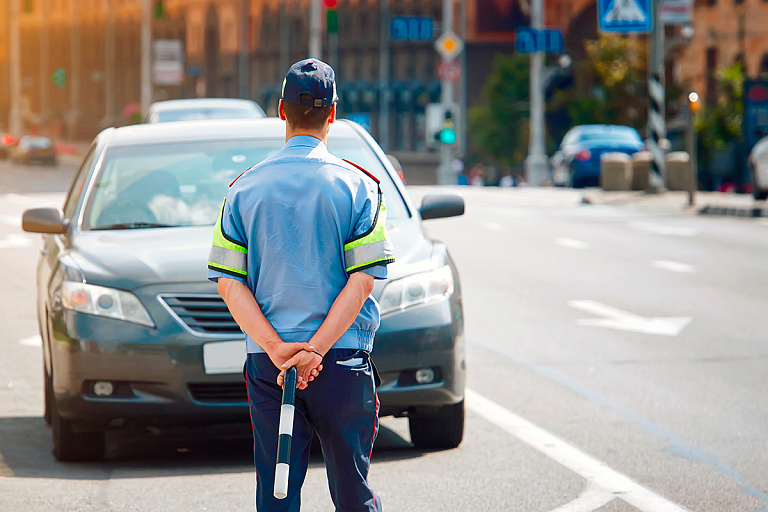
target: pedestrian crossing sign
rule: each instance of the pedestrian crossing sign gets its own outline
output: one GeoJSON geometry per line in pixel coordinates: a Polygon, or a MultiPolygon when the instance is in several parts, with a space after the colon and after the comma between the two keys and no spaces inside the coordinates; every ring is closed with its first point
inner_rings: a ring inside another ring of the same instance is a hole
{"type": "Polygon", "coordinates": [[[604,32],[633,33],[647,33],[652,29],[653,23],[653,15],[652,0],[598,0],[598,19],[599,29],[604,32]]]}

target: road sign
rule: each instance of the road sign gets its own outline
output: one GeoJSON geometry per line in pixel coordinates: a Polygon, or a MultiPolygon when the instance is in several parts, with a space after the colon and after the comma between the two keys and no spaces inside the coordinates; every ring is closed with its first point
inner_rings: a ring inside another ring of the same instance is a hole
{"type": "Polygon", "coordinates": [[[661,5],[661,20],[664,25],[689,25],[692,23],[693,9],[693,0],[662,0],[661,5]]]}
{"type": "Polygon", "coordinates": [[[169,40],[157,39],[152,42],[153,57],[152,64],[152,82],[157,85],[165,85],[176,86],[182,84],[185,76],[184,71],[184,59],[183,44],[181,40],[169,40]]]}
{"type": "Polygon", "coordinates": [[[645,33],[651,31],[653,24],[653,18],[651,0],[598,0],[597,4],[598,10],[598,21],[599,29],[604,32],[631,33],[645,33]]]}
{"type": "Polygon", "coordinates": [[[441,81],[445,81],[453,83],[457,83],[461,76],[461,65],[454,60],[449,61],[447,60],[442,60],[437,68],[438,76],[441,81]]]}
{"type": "Polygon", "coordinates": [[[516,49],[517,52],[527,54],[542,51],[546,53],[561,53],[564,48],[564,39],[562,34],[559,30],[553,29],[545,29],[541,30],[526,28],[522,28],[517,30],[516,49]]]}
{"type": "Polygon", "coordinates": [[[440,36],[434,43],[435,48],[444,60],[452,60],[462,51],[464,43],[453,31],[447,31],[440,36]]]}
{"type": "Polygon", "coordinates": [[[433,18],[417,16],[397,16],[392,18],[390,26],[390,35],[393,40],[420,41],[427,41],[433,39],[434,29],[434,23],[433,18]]]}
{"type": "Polygon", "coordinates": [[[744,138],[747,152],[751,151],[757,141],[768,134],[768,81],[745,81],[743,97],[744,105],[744,138]]]}

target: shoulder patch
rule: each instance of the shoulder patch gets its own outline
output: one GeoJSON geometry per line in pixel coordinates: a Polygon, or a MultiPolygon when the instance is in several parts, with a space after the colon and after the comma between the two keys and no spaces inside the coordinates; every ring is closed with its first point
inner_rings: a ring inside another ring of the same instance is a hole
{"type": "Polygon", "coordinates": [[[229,185],[229,187],[232,187],[235,183],[238,180],[246,173],[255,167],[255,165],[250,167],[244,171],[233,180],[229,185]]]}
{"type": "Polygon", "coordinates": [[[341,159],[345,162],[353,166],[364,173],[365,174],[372,179],[375,183],[380,184],[380,180],[376,178],[376,177],[366,170],[360,166],[348,160],[345,159],[341,159]]]}

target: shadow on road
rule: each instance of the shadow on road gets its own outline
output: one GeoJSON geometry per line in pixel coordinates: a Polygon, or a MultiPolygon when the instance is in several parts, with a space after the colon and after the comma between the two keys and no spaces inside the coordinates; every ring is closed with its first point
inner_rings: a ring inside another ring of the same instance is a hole
{"type": "MultiPolygon", "coordinates": [[[[0,418],[0,476],[25,478],[90,479],[138,478],[252,472],[252,437],[249,425],[231,425],[193,429],[176,429],[153,433],[121,431],[109,432],[107,436],[107,454],[104,463],[60,463],[51,456],[51,438],[50,429],[39,416],[0,418]]],[[[381,425],[371,462],[375,463],[418,458],[429,452],[417,450],[405,439],[391,429],[381,425]]],[[[323,459],[319,449],[313,449],[309,467],[323,467],[323,459]]]]}

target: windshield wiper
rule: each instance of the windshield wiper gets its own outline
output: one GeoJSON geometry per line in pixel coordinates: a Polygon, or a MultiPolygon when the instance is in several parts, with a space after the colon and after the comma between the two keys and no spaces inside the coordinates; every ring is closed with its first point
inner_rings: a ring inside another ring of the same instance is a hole
{"type": "Polygon", "coordinates": [[[119,223],[100,227],[94,228],[92,230],[106,230],[129,229],[159,228],[177,227],[176,226],[167,224],[148,222],[140,221],[135,222],[119,223]]]}

